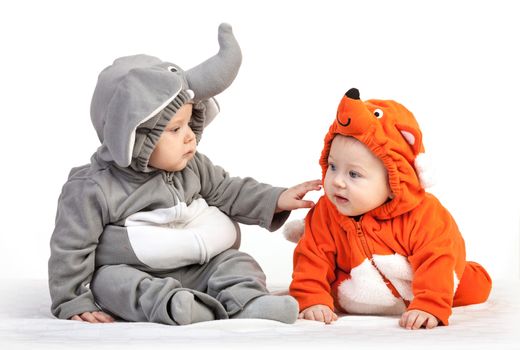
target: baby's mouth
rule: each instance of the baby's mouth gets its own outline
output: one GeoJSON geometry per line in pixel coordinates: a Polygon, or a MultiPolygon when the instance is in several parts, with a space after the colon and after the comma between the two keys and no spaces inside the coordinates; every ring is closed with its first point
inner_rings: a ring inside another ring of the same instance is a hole
{"type": "Polygon", "coordinates": [[[184,158],[189,158],[193,156],[195,152],[194,150],[191,150],[189,151],[184,154],[184,158]]]}
{"type": "Polygon", "coordinates": [[[337,202],[341,204],[344,204],[350,201],[345,197],[338,195],[336,195],[334,196],[337,202]]]}

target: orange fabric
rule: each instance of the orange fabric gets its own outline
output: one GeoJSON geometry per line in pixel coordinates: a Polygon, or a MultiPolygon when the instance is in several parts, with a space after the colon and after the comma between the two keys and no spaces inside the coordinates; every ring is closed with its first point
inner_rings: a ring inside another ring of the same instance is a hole
{"type": "Polygon", "coordinates": [[[360,234],[364,235],[372,255],[377,256],[402,256],[414,272],[410,287],[414,295],[407,309],[419,309],[435,315],[446,326],[453,306],[484,302],[488,297],[491,287],[491,278],[479,264],[466,262],[464,241],[453,218],[437,199],[422,188],[414,166],[415,157],[424,151],[420,129],[413,115],[403,106],[393,101],[371,100],[365,102],[345,96],[340,102],[337,115],[325,138],[325,144],[320,160],[324,178],[328,166],[327,160],[331,142],[336,134],[355,137],[369,147],[385,164],[394,198],[377,208],[367,213],[358,221],[340,214],[326,196],[321,197],[315,207],[310,210],[305,220],[305,231],[294,252],[294,269],[290,292],[299,302],[301,310],[313,305],[322,304],[341,309],[341,292],[338,288],[345,281],[356,283],[353,271],[368,259],[361,243],[360,234]],[[373,116],[376,109],[385,112],[380,119],[373,116]]]}
{"type": "Polygon", "coordinates": [[[453,306],[460,306],[481,303],[488,299],[492,282],[490,277],[484,268],[480,264],[473,262],[467,262],[463,275],[454,297],[453,306]]]}

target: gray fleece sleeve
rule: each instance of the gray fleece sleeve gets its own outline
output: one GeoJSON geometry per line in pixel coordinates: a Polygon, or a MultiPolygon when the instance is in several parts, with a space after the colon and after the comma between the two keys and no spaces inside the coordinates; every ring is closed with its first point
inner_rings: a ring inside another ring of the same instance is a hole
{"type": "Polygon", "coordinates": [[[52,303],[51,308],[52,313],[58,318],[67,319],[74,315],[89,311],[99,311],[89,286],[95,267],[95,251],[99,237],[103,231],[104,223],[108,221],[108,212],[105,198],[100,188],[94,181],[80,179],[82,180],[69,180],[64,186],[59,199],[55,227],[50,243],[51,253],[48,265],[49,286],[52,303]]]}
{"type": "Polygon", "coordinates": [[[253,225],[258,225],[272,231],[279,229],[287,219],[290,213],[289,211],[275,213],[279,196],[287,188],[275,187],[268,184],[261,183],[250,177],[243,178],[235,177],[230,177],[228,173],[220,167],[215,165],[203,154],[197,153],[195,160],[201,184],[201,194],[210,206],[215,206],[235,220],[241,223],[253,225]]]}

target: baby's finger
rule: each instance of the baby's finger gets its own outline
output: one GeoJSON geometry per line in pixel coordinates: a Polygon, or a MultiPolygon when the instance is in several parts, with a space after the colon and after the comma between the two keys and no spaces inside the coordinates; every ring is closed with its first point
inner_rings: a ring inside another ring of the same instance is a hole
{"type": "Polygon", "coordinates": [[[299,200],[295,202],[295,205],[299,208],[310,208],[314,207],[315,203],[313,201],[305,200],[299,200]]]}
{"type": "Polygon", "coordinates": [[[426,317],[424,315],[420,314],[419,313],[412,327],[412,329],[416,330],[422,327],[422,326],[426,320],[426,317]]]}
{"type": "Polygon", "coordinates": [[[324,314],[322,310],[318,310],[314,312],[314,318],[316,321],[325,322],[324,314]]]}
{"type": "Polygon", "coordinates": [[[434,317],[429,317],[426,326],[426,328],[429,329],[435,328],[438,324],[438,322],[436,318],[434,317]]]}
{"type": "Polygon", "coordinates": [[[92,323],[99,323],[99,321],[95,318],[91,312],[86,312],[80,315],[80,316],[83,321],[86,321],[92,323]]]}
{"type": "Polygon", "coordinates": [[[303,183],[299,186],[298,187],[298,191],[300,195],[303,195],[310,191],[316,190],[320,190],[321,188],[321,181],[319,180],[312,180],[314,181],[310,181],[303,183]]]}
{"type": "Polygon", "coordinates": [[[408,313],[403,313],[399,321],[399,326],[403,327],[404,328],[405,328],[407,319],[408,317],[408,313]]]}
{"type": "Polygon", "coordinates": [[[329,311],[323,311],[324,315],[324,321],[326,324],[330,324],[333,320],[333,313],[329,311]]]}
{"type": "Polygon", "coordinates": [[[406,320],[405,327],[407,329],[412,329],[413,326],[418,316],[418,314],[416,313],[409,313],[406,320]]]}
{"type": "Polygon", "coordinates": [[[313,320],[313,321],[315,320],[314,313],[311,311],[307,311],[305,312],[304,313],[304,318],[308,320],[313,320]]]}
{"type": "Polygon", "coordinates": [[[114,322],[114,319],[109,315],[103,312],[94,312],[93,314],[95,318],[99,321],[103,323],[109,323],[114,322]]]}
{"type": "Polygon", "coordinates": [[[318,179],[316,180],[307,181],[305,184],[308,188],[313,189],[321,189],[322,181],[318,179]]]}

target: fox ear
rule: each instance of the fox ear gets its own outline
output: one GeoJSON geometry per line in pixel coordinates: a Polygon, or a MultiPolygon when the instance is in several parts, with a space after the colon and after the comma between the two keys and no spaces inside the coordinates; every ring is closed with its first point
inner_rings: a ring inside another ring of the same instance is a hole
{"type": "Polygon", "coordinates": [[[417,129],[412,128],[404,125],[396,125],[397,128],[402,135],[403,137],[406,141],[412,148],[414,155],[418,155],[421,151],[422,140],[422,136],[421,132],[417,129]]]}

